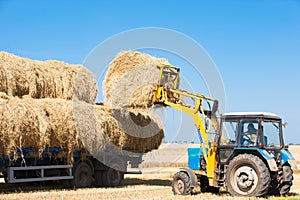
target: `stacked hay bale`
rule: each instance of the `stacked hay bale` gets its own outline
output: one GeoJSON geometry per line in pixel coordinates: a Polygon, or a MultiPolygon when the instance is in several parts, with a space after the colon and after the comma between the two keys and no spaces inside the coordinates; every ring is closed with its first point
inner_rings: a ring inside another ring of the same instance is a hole
{"type": "Polygon", "coordinates": [[[103,149],[104,140],[94,111],[94,103],[97,92],[97,88],[96,81],[92,73],[80,65],[72,65],[57,61],[37,61],[19,57],[5,52],[0,52],[0,115],[0,150],[6,155],[15,155],[17,149],[32,147],[42,149],[46,147],[62,147],[67,153],[67,158],[71,163],[73,151],[77,147],[86,147],[91,152],[96,149],[103,149]]]}
{"type": "Polygon", "coordinates": [[[68,100],[76,99],[90,103],[94,103],[97,91],[96,81],[92,73],[82,66],[80,65],[73,65],[57,61],[39,61],[22,58],[6,52],[0,52],[0,91],[5,93],[10,96],[16,96],[21,97],[25,95],[28,95],[33,98],[60,98],[68,100]]]}
{"type": "MultiPolygon", "coordinates": [[[[26,59],[4,52],[0,52],[0,151],[7,155],[13,155],[17,148],[35,147],[41,149],[47,147],[60,147],[66,149],[68,158],[71,163],[74,148],[79,147],[85,147],[91,153],[99,153],[105,146],[108,142],[119,147],[127,147],[137,152],[145,152],[149,149],[157,148],[161,143],[163,136],[163,128],[159,119],[155,115],[144,109],[139,110],[140,105],[145,105],[146,99],[143,95],[139,95],[142,99],[134,100],[130,108],[112,106],[112,104],[105,103],[101,105],[95,105],[94,103],[97,92],[96,81],[92,73],[85,68],[79,65],[72,65],[57,61],[47,61],[43,62],[26,59]],[[136,109],[130,110],[133,106],[137,104],[136,109]]],[[[112,72],[111,77],[116,77],[112,72]]]]}

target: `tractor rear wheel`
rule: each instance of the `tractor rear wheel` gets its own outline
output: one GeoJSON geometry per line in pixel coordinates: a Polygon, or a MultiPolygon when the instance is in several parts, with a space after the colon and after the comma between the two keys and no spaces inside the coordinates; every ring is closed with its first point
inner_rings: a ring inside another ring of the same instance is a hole
{"type": "Polygon", "coordinates": [[[177,172],[173,177],[172,186],[172,190],[174,194],[182,195],[186,195],[191,194],[190,179],[186,173],[182,172],[177,172]]]}
{"type": "Polygon", "coordinates": [[[258,157],[254,155],[250,154],[241,154],[232,159],[232,160],[229,164],[226,175],[226,185],[229,193],[233,196],[263,196],[267,194],[270,183],[270,174],[268,169],[264,162],[258,157]]]}
{"type": "Polygon", "coordinates": [[[290,166],[288,165],[284,165],[283,168],[283,174],[284,182],[280,185],[279,189],[280,195],[284,195],[288,193],[289,192],[292,185],[293,177],[293,172],[290,166]]]}

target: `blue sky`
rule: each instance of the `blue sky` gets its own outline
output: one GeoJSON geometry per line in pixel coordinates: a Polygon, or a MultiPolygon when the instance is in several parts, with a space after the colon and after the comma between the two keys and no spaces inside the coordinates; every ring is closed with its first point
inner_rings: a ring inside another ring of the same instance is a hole
{"type": "MultiPolygon", "coordinates": [[[[156,0],[150,1],[64,1],[53,0],[49,1],[34,1],[0,0],[0,50],[10,52],[21,56],[39,60],[56,59],[71,63],[83,63],[88,53],[99,44],[111,36],[130,29],[148,27],[161,27],[175,30],[192,38],[206,50],[217,66],[223,80],[226,93],[226,111],[266,111],[276,113],[289,123],[289,127],[285,131],[285,136],[287,143],[300,143],[300,133],[299,120],[300,107],[299,103],[300,95],[300,1],[293,0],[247,1],[174,1],[169,0],[161,1],[156,0]]],[[[167,127],[168,135],[166,139],[170,139],[175,128],[170,123],[167,127]]],[[[176,111],[167,111],[175,114],[168,117],[176,119],[176,111]]],[[[187,130],[193,132],[192,127],[188,126],[187,130]]],[[[180,127],[182,132],[186,131],[184,127],[180,127]]],[[[183,132],[182,141],[186,137],[183,132]]],[[[197,92],[207,92],[206,89],[197,92]]],[[[173,64],[178,66],[178,62],[173,64]]]]}

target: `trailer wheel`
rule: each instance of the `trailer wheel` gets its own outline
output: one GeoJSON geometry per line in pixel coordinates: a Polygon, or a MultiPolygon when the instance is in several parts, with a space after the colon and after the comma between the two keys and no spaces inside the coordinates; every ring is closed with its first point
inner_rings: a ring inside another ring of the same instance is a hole
{"type": "Polygon", "coordinates": [[[233,196],[263,196],[267,194],[270,183],[270,174],[268,169],[263,161],[258,157],[254,155],[250,154],[242,154],[235,157],[229,164],[226,175],[226,185],[229,193],[233,196]]]}
{"type": "Polygon", "coordinates": [[[8,177],[6,172],[3,172],[2,174],[4,178],[4,182],[7,183],[8,183],[8,177]]]}
{"type": "Polygon", "coordinates": [[[89,187],[91,186],[94,179],[93,178],[93,172],[91,166],[87,163],[83,161],[84,162],[81,162],[76,166],[74,174],[74,186],[77,187],[81,188],[84,187],[89,187]]]}
{"type": "Polygon", "coordinates": [[[190,181],[190,179],[186,173],[182,172],[177,172],[173,177],[172,186],[172,190],[175,195],[187,195],[191,194],[190,181]]]}
{"type": "Polygon", "coordinates": [[[289,192],[292,185],[293,177],[293,172],[290,166],[288,165],[284,165],[283,168],[283,174],[284,182],[281,184],[279,189],[280,195],[284,195],[288,193],[289,192]]]}
{"type": "Polygon", "coordinates": [[[119,164],[115,163],[117,164],[113,164],[107,171],[106,170],[103,174],[104,185],[110,187],[114,187],[119,186],[121,182],[124,178],[124,174],[120,169],[120,168],[119,164]]]}
{"type": "Polygon", "coordinates": [[[96,172],[95,170],[95,185],[99,187],[107,186],[104,184],[103,178],[104,179],[103,177],[104,171],[97,170],[96,172]]]}

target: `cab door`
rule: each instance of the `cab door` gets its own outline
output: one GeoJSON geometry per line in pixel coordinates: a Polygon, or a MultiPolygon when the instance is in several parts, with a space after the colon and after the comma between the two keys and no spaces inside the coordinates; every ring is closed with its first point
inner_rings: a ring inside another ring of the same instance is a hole
{"type": "Polygon", "coordinates": [[[221,123],[221,131],[219,139],[219,160],[220,164],[226,164],[231,155],[233,151],[233,150],[237,145],[239,121],[237,120],[223,120],[221,123]]]}

